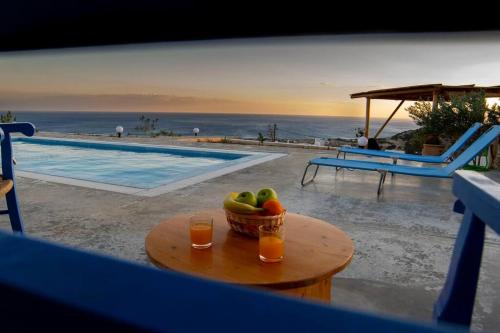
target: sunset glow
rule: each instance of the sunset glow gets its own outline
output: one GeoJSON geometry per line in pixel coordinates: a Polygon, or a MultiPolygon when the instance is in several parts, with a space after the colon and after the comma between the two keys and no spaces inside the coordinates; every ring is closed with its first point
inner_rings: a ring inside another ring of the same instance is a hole
{"type": "MultiPolygon", "coordinates": [[[[475,33],[456,34],[345,36],[284,38],[175,43],[11,53],[0,55],[0,110],[59,111],[129,111],[238,113],[346,116],[364,116],[364,99],[351,100],[349,94],[373,89],[430,83],[496,85],[500,76],[500,46],[498,33],[479,34],[475,33]]],[[[398,102],[376,101],[372,103],[372,116],[377,117],[387,116],[398,102]]],[[[406,112],[400,112],[397,117],[407,117],[406,112]]]]}

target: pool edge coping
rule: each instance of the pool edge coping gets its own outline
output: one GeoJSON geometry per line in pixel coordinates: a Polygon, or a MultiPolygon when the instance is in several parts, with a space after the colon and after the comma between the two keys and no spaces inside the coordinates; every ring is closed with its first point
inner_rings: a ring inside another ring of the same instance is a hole
{"type": "Polygon", "coordinates": [[[209,171],[205,173],[182,179],[150,189],[144,189],[128,186],[124,186],[78,179],[67,177],[57,176],[19,170],[16,170],[16,174],[20,177],[62,184],[107,191],[144,197],[153,197],[193,185],[231,173],[256,165],[289,155],[285,153],[275,153],[246,151],[223,149],[215,149],[200,147],[190,147],[167,145],[156,145],[136,143],[118,143],[109,141],[89,140],[65,139],[46,137],[42,137],[48,141],[84,141],[98,144],[103,143],[108,144],[140,146],[161,148],[182,149],[230,153],[248,155],[241,158],[255,157],[251,159],[237,164],[222,167],[221,169],[209,171]]]}
{"type": "Polygon", "coordinates": [[[213,148],[200,147],[184,146],[179,146],[168,144],[160,145],[162,144],[153,144],[133,142],[119,142],[104,140],[80,139],[49,137],[44,136],[38,137],[32,137],[16,136],[12,138],[13,142],[17,141],[24,142],[28,142],[32,140],[32,139],[49,141],[74,142],[84,142],[93,143],[98,145],[101,144],[105,145],[106,144],[118,146],[131,146],[136,147],[159,148],[177,150],[199,151],[212,152],[231,154],[249,155],[272,154],[267,152],[251,151],[247,151],[227,149],[213,148]]]}

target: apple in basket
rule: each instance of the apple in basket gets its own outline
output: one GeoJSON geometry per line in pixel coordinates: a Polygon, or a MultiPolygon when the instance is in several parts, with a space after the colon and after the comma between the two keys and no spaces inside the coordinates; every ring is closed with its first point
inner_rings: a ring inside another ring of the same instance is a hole
{"type": "Polygon", "coordinates": [[[258,199],[256,195],[252,192],[242,192],[238,194],[238,195],[235,199],[235,201],[248,204],[254,207],[257,207],[258,201],[258,199]]]}
{"type": "Polygon", "coordinates": [[[239,193],[233,192],[227,195],[224,201],[224,208],[234,213],[240,214],[259,215],[267,216],[280,215],[284,210],[278,198],[278,196],[275,190],[271,188],[264,188],[259,191],[256,196],[253,192],[248,191],[239,193]]]}
{"type": "Polygon", "coordinates": [[[284,216],[286,212],[279,201],[276,191],[270,188],[264,188],[255,194],[249,191],[238,193],[234,192],[227,195],[224,201],[224,205],[227,221],[233,231],[255,238],[259,238],[259,226],[263,225],[278,226],[283,225],[284,221],[284,216]]]}

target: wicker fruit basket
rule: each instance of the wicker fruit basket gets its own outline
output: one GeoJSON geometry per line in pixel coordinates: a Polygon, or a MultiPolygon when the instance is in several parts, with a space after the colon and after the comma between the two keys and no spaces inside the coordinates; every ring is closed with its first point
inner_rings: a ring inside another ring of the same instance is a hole
{"type": "Polygon", "coordinates": [[[226,215],[227,221],[233,231],[252,237],[257,238],[259,237],[259,229],[258,229],[260,225],[273,226],[282,226],[285,219],[286,209],[279,215],[270,216],[250,215],[240,214],[234,213],[224,208],[226,215]]]}

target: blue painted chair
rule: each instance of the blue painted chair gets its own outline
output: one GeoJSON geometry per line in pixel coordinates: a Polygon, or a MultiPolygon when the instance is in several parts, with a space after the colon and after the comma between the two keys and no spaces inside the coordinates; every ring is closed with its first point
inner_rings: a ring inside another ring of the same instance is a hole
{"type": "Polygon", "coordinates": [[[439,324],[443,322],[470,326],[478,281],[485,236],[485,226],[487,225],[498,234],[500,234],[500,184],[479,173],[461,170],[454,174],[453,192],[457,199],[453,211],[464,214],[463,220],[458,233],[446,281],[442,291],[434,307],[434,318],[439,324]]]}
{"type": "Polygon", "coordinates": [[[13,162],[13,155],[11,139],[11,133],[21,133],[27,136],[33,136],[35,133],[35,127],[30,123],[20,123],[0,123],[1,135],[1,152],[2,174],[2,178],[0,186],[0,194],[6,196],[7,210],[0,210],[0,214],[8,214],[10,219],[11,226],[13,231],[21,233],[23,232],[23,223],[21,214],[19,208],[15,185],[16,183],[13,162]]]}
{"type": "Polygon", "coordinates": [[[452,177],[454,172],[467,164],[472,160],[493,142],[500,134],[500,125],[493,126],[480,137],[458,156],[455,160],[444,167],[423,167],[366,161],[354,160],[349,160],[326,157],[315,158],[309,161],[305,169],[301,182],[303,187],[313,181],[316,176],[320,166],[354,169],[379,172],[380,176],[377,195],[381,195],[387,172],[391,173],[415,176],[445,178],[452,177]],[[308,169],[311,165],[316,165],[316,169],[312,178],[306,182],[305,179],[308,169]]]}
{"type": "Polygon", "coordinates": [[[396,164],[398,160],[404,160],[428,163],[444,163],[453,159],[453,155],[463,147],[466,143],[482,125],[481,123],[475,123],[472,127],[467,130],[461,137],[456,140],[454,144],[447,149],[444,153],[438,156],[432,156],[408,154],[402,153],[377,150],[348,147],[342,147],[338,149],[337,159],[341,153],[344,153],[344,160],[347,153],[365,155],[369,156],[393,159],[393,163],[396,164]]]}

